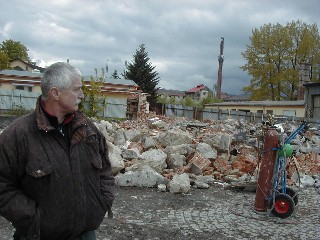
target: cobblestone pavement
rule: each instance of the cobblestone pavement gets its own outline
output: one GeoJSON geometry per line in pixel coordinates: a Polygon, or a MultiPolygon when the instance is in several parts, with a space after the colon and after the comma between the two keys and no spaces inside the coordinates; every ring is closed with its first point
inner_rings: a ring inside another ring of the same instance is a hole
{"type": "MultiPolygon", "coordinates": [[[[319,194],[315,188],[304,189],[299,192],[299,202],[294,214],[289,218],[281,219],[265,214],[257,214],[253,209],[255,193],[242,191],[228,190],[213,185],[208,189],[193,189],[187,194],[173,194],[166,192],[159,192],[153,188],[117,188],[116,199],[113,209],[114,219],[105,219],[97,233],[98,240],[121,239],[225,239],[231,240],[236,239],[300,239],[313,240],[320,239],[320,217],[319,194]]],[[[0,218],[0,239],[11,239],[13,229],[9,223],[0,218]]]]}
{"type": "Polygon", "coordinates": [[[133,192],[127,188],[118,192],[118,195],[122,195],[115,204],[114,209],[115,219],[106,221],[100,229],[99,236],[101,240],[114,239],[234,239],[320,239],[320,234],[319,217],[320,212],[319,201],[319,195],[316,189],[312,188],[303,190],[299,192],[299,202],[294,214],[290,217],[285,219],[281,219],[265,214],[256,214],[253,208],[255,193],[249,192],[226,190],[216,187],[212,187],[205,190],[196,189],[192,189],[190,194],[183,195],[158,192],[154,189],[145,189],[135,188],[133,192]],[[119,236],[113,234],[115,230],[120,232],[119,236]],[[118,224],[119,222],[123,223],[120,228],[118,224]]]}

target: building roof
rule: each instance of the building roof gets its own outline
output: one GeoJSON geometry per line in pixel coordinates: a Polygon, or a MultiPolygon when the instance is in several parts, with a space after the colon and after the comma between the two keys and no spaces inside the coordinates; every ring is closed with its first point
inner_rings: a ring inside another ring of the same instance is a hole
{"type": "MultiPolygon", "coordinates": [[[[9,82],[12,84],[27,84],[40,85],[41,81],[42,73],[37,73],[25,71],[9,70],[0,71],[0,82],[9,82]]],[[[106,92],[114,94],[114,93],[137,94],[142,93],[138,85],[131,80],[119,79],[108,78],[103,82],[103,86],[101,88],[102,92],[106,92]]],[[[85,85],[90,85],[89,81],[90,77],[87,76],[83,78],[86,82],[85,85]]]]}
{"type": "Polygon", "coordinates": [[[320,82],[308,82],[303,85],[308,87],[311,86],[318,86],[316,85],[320,86],[320,82]]]}
{"type": "Polygon", "coordinates": [[[191,90],[186,91],[186,93],[194,93],[199,92],[199,91],[204,89],[205,87],[205,85],[201,84],[199,85],[196,86],[196,87],[189,89],[191,90]]]}
{"type": "Polygon", "coordinates": [[[158,89],[158,91],[157,91],[159,95],[163,95],[174,96],[183,96],[185,93],[185,91],[174,90],[162,89],[158,89]]]}
{"type": "Polygon", "coordinates": [[[29,62],[27,62],[19,58],[17,58],[13,60],[10,62],[16,61],[20,61],[27,65],[33,69],[36,69],[40,71],[40,72],[44,72],[45,68],[43,68],[29,62]]]}
{"type": "MultiPolygon", "coordinates": [[[[127,85],[134,86],[138,87],[138,86],[134,81],[125,79],[106,78],[105,78],[103,82],[106,83],[117,85],[127,85]]],[[[84,80],[86,81],[90,81],[92,76],[83,76],[84,80]]]]}
{"type": "Polygon", "coordinates": [[[206,106],[247,106],[304,106],[305,103],[304,100],[298,100],[296,101],[250,101],[234,102],[230,102],[214,103],[206,104],[206,106]]]}
{"type": "Polygon", "coordinates": [[[227,97],[223,98],[223,101],[229,101],[227,102],[236,101],[246,101],[250,100],[250,95],[246,94],[242,94],[240,95],[233,95],[225,96],[227,97]]]}
{"type": "Polygon", "coordinates": [[[0,70],[0,74],[12,76],[30,77],[37,77],[41,78],[42,74],[43,73],[35,72],[22,71],[16,70],[2,70],[1,72],[0,70]]]}
{"type": "MultiPolygon", "coordinates": [[[[41,78],[43,73],[31,72],[26,71],[10,70],[2,70],[1,72],[0,70],[0,74],[11,76],[30,77],[37,77],[41,78]]],[[[136,83],[131,80],[119,79],[108,78],[103,82],[116,85],[123,85],[138,86],[136,83]]],[[[90,81],[90,76],[83,76],[83,77],[85,80],[86,81],[90,81]]]]}

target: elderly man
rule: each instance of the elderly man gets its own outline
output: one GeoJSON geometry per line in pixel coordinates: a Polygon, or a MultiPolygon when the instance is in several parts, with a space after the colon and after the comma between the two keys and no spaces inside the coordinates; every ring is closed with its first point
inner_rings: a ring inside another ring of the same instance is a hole
{"type": "Polygon", "coordinates": [[[101,223],[107,211],[111,209],[114,198],[114,180],[105,139],[92,122],[78,110],[78,106],[84,96],[82,90],[81,74],[79,70],[67,63],[58,62],[47,68],[43,75],[41,83],[42,94],[38,99],[35,111],[16,120],[4,130],[0,137],[0,214],[11,222],[16,230],[14,239],[26,240],[74,240],[95,239],[95,231],[101,223]]]}

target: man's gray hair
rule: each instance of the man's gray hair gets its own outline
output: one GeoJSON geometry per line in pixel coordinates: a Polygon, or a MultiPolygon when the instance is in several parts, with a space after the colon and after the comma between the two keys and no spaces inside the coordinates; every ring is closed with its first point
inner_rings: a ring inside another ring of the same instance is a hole
{"type": "Polygon", "coordinates": [[[68,63],[62,62],[58,62],[51,65],[47,68],[46,69],[42,77],[41,84],[42,95],[44,98],[48,98],[50,90],[52,87],[56,87],[58,89],[65,89],[69,87],[71,85],[73,77],[78,76],[82,76],[81,72],[76,68],[68,63]]]}

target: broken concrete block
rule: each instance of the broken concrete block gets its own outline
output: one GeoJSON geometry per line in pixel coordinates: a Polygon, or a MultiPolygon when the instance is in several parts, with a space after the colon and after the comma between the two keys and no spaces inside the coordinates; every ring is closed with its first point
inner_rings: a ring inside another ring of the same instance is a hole
{"type": "Polygon", "coordinates": [[[121,149],[118,147],[114,145],[110,142],[107,142],[108,149],[108,153],[111,164],[113,174],[117,174],[118,173],[125,167],[124,161],[121,154],[121,149]]]}
{"type": "Polygon", "coordinates": [[[204,189],[208,189],[210,187],[209,184],[199,181],[195,181],[193,187],[195,188],[204,189]]]}
{"type": "Polygon", "coordinates": [[[172,179],[169,183],[169,189],[170,193],[185,193],[189,192],[190,188],[190,181],[189,176],[185,173],[181,173],[183,174],[178,174],[174,175],[172,179]]]}
{"type": "Polygon", "coordinates": [[[187,144],[191,144],[192,142],[192,136],[187,132],[185,132],[179,129],[174,129],[167,131],[165,134],[160,137],[159,136],[159,141],[164,147],[176,145],[187,144]]]}
{"type": "Polygon", "coordinates": [[[128,130],[124,132],[124,136],[126,140],[131,142],[132,141],[137,142],[140,138],[142,135],[141,131],[140,131],[136,129],[131,129],[129,130],[128,130]]]}
{"type": "Polygon", "coordinates": [[[159,184],[157,187],[159,191],[163,192],[167,192],[166,191],[167,188],[165,184],[159,184]]]}
{"type": "Polygon", "coordinates": [[[170,154],[178,154],[182,155],[187,156],[192,153],[195,152],[195,148],[193,144],[183,144],[179,145],[167,146],[164,150],[165,153],[169,155],[170,154]]]}
{"type": "Polygon", "coordinates": [[[163,169],[167,168],[166,160],[167,156],[161,149],[152,149],[142,153],[140,157],[141,157],[141,162],[150,166],[155,169],[158,173],[161,173],[163,169]]]}
{"type": "Polygon", "coordinates": [[[144,136],[143,138],[142,136],[141,142],[143,145],[143,147],[145,151],[155,147],[156,145],[156,141],[151,137],[144,136]]]}
{"type": "Polygon", "coordinates": [[[140,154],[138,149],[134,148],[135,149],[123,149],[121,150],[121,154],[123,158],[123,159],[130,160],[138,158],[138,157],[140,154]]]}
{"type": "Polygon", "coordinates": [[[123,174],[119,174],[115,176],[115,181],[116,185],[121,186],[127,186],[148,187],[155,187],[160,184],[164,184],[166,185],[169,181],[164,177],[155,171],[154,169],[147,165],[139,165],[141,166],[135,168],[131,168],[131,171],[128,171],[123,174]]]}
{"type": "Polygon", "coordinates": [[[114,145],[119,146],[125,146],[126,144],[126,140],[124,134],[125,130],[123,129],[119,129],[115,132],[114,141],[114,145]]]}
{"type": "Polygon", "coordinates": [[[196,147],[196,151],[204,155],[206,158],[211,159],[215,159],[217,156],[217,151],[215,149],[211,148],[211,146],[209,144],[205,143],[198,143],[196,147]]]}
{"type": "Polygon", "coordinates": [[[184,166],[186,163],[186,157],[184,155],[176,154],[169,154],[166,161],[167,161],[168,168],[173,169],[174,169],[184,166]]]}
{"type": "Polygon", "coordinates": [[[211,161],[202,154],[196,152],[192,158],[189,164],[190,164],[190,172],[194,174],[198,175],[202,174],[203,170],[211,165],[211,161]]]}

